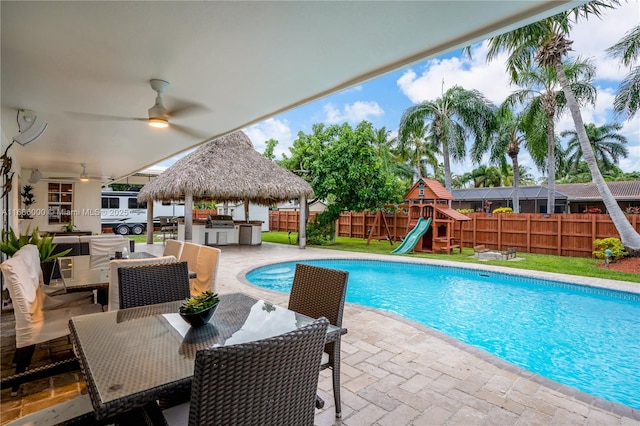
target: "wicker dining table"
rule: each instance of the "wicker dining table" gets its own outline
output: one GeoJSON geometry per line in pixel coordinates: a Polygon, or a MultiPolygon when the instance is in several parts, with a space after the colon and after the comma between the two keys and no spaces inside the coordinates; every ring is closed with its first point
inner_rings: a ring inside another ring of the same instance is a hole
{"type": "MultiPolygon", "coordinates": [[[[180,301],[73,317],[69,322],[72,340],[77,353],[97,420],[103,420],[145,406],[158,400],[189,389],[194,369],[196,352],[201,349],[248,342],[278,335],[308,325],[314,319],[242,293],[221,295],[219,304],[211,320],[202,327],[192,328],[178,314],[180,301]]],[[[340,336],[348,331],[343,328],[329,326],[327,333],[327,342],[339,342],[340,336]]]]}

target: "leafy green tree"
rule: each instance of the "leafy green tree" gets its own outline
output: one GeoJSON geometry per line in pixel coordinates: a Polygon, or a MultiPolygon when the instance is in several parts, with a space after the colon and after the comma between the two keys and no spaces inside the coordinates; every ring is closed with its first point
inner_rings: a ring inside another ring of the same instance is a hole
{"type": "MultiPolygon", "coordinates": [[[[312,127],[312,134],[308,135],[300,132],[291,149],[292,156],[282,161],[282,165],[299,174],[311,184],[315,193],[318,198],[328,201],[330,207],[322,214],[317,216],[316,226],[322,228],[320,233],[324,236],[331,235],[332,227],[341,212],[347,210],[356,212],[377,208],[385,204],[399,202],[404,194],[405,188],[399,187],[396,177],[386,170],[375,144],[376,132],[370,122],[363,121],[353,128],[348,124],[327,126],[318,123],[312,127]]],[[[309,232],[316,232],[313,225],[309,232]]]]}
{"type": "Polygon", "coordinates": [[[467,90],[459,86],[454,86],[446,91],[441,98],[431,101],[424,101],[405,110],[401,118],[399,129],[399,141],[407,141],[413,138],[417,129],[427,123],[427,135],[440,149],[443,157],[445,186],[448,191],[452,191],[452,177],[450,161],[462,161],[466,156],[466,142],[470,135],[476,141],[489,138],[493,129],[495,119],[493,111],[495,107],[478,90],[467,90]]]}
{"type": "MultiPolygon", "coordinates": [[[[622,124],[616,123],[606,124],[602,126],[597,126],[591,122],[585,125],[585,130],[590,142],[600,170],[605,171],[618,164],[620,158],[627,158],[628,154],[628,149],[624,146],[627,142],[626,137],[617,132],[622,129],[622,124]]],[[[566,130],[561,133],[560,136],[569,138],[567,142],[567,148],[565,151],[565,157],[570,167],[577,171],[578,166],[583,159],[583,153],[576,130],[566,130]]]]}
{"type": "Polygon", "coordinates": [[[625,115],[627,119],[631,119],[637,112],[640,107],[640,66],[635,65],[640,57],[640,25],[627,32],[619,42],[607,50],[612,57],[619,58],[622,64],[630,68],[630,71],[619,86],[614,101],[614,110],[619,114],[625,115]]]}
{"type": "Polygon", "coordinates": [[[273,161],[275,160],[274,150],[277,145],[280,142],[272,138],[267,141],[266,142],[266,146],[263,155],[267,158],[273,161]]]}
{"type": "Polygon", "coordinates": [[[563,66],[563,58],[568,55],[572,44],[568,37],[573,24],[581,19],[585,19],[591,16],[600,17],[604,10],[619,4],[617,0],[605,1],[592,1],[572,9],[517,29],[511,32],[494,37],[489,40],[489,51],[487,56],[489,60],[496,58],[502,52],[508,52],[507,69],[513,80],[517,80],[519,74],[529,69],[534,61],[541,67],[553,67],[556,71],[560,85],[566,97],[567,105],[573,119],[585,160],[609,214],[614,223],[624,245],[632,251],[640,251],[640,235],[630,224],[609,189],[598,167],[596,159],[587,136],[579,105],[563,66]]]}

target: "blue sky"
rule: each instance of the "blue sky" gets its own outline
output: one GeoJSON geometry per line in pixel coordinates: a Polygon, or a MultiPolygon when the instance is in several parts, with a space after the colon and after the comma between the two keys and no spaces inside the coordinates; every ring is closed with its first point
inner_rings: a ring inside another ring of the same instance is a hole
{"type": "MultiPolygon", "coordinates": [[[[288,152],[299,131],[310,133],[314,123],[339,124],[346,122],[355,125],[363,120],[368,120],[377,128],[384,126],[396,135],[401,115],[406,108],[425,100],[433,100],[441,96],[444,84],[444,91],[456,84],[468,89],[477,89],[496,104],[500,104],[515,88],[510,85],[504,70],[504,58],[499,58],[489,63],[485,62],[486,42],[472,46],[472,59],[463,57],[459,51],[413,65],[286,112],[244,129],[251,139],[257,151],[263,152],[267,140],[271,138],[280,141],[275,152],[277,158],[288,152]]],[[[632,0],[616,9],[606,12],[601,20],[593,18],[574,27],[570,38],[574,41],[572,54],[584,58],[593,58],[597,66],[595,85],[599,92],[596,107],[582,109],[584,123],[592,122],[601,125],[612,122],[612,104],[616,89],[629,70],[620,66],[618,62],[607,57],[605,50],[614,44],[629,30],[640,22],[640,4],[638,0],[632,0]]],[[[629,158],[621,160],[620,167],[625,171],[640,171],[640,117],[636,116],[633,120],[623,122],[624,126],[621,132],[628,140],[629,158]]],[[[519,159],[536,177],[540,176],[526,150],[522,150],[519,159]]],[[[567,113],[557,121],[556,128],[558,133],[566,129],[573,129],[573,122],[567,113]]],[[[452,164],[453,173],[463,173],[477,166],[469,162],[452,164]]],[[[174,160],[161,163],[165,165],[172,164],[174,160]]]]}

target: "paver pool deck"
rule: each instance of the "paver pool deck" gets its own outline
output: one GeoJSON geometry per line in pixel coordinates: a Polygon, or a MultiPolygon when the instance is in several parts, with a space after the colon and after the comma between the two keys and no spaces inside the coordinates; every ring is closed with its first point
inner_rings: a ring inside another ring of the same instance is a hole
{"type": "MultiPolygon", "coordinates": [[[[326,404],[324,409],[316,410],[315,425],[379,426],[394,425],[640,425],[640,411],[600,399],[534,374],[418,323],[378,310],[346,303],[343,324],[348,330],[342,341],[342,419],[334,418],[332,388],[329,369],[322,371],[319,387],[326,404]]],[[[285,306],[289,295],[260,288],[247,282],[243,275],[253,268],[271,263],[306,259],[339,258],[378,259],[449,265],[531,276],[640,293],[640,286],[636,283],[569,276],[485,265],[466,265],[461,263],[385,255],[376,255],[312,248],[300,249],[295,246],[264,243],[258,246],[223,246],[216,290],[220,293],[243,292],[285,306]]],[[[12,398],[8,389],[1,392],[1,424],[41,408],[52,405],[86,392],[84,382],[79,371],[24,384],[18,397],[12,398]]],[[[4,373],[13,351],[13,314],[2,313],[2,367],[4,373]]],[[[162,252],[162,244],[151,245],[136,244],[136,251],[162,252]]],[[[55,352],[68,345],[64,339],[58,347],[44,348],[44,352],[55,352]]]]}

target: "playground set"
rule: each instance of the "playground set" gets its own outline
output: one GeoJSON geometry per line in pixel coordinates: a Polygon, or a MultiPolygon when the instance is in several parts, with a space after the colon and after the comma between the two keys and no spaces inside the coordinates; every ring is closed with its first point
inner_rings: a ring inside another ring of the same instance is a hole
{"type": "MultiPolygon", "coordinates": [[[[453,234],[455,224],[459,221],[470,221],[469,217],[451,208],[449,204],[454,198],[438,181],[430,179],[420,178],[411,188],[405,197],[405,205],[399,206],[407,209],[407,232],[400,246],[393,250],[392,254],[406,254],[413,251],[420,252],[438,252],[450,254],[456,247],[461,253],[462,241],[454,239],[453,234]]],[[[385,238],[393,244],[389,228],[383,210],[379,209],[377,213],[372,230],[368,238],[368,244],[372,238],[381,239],[379,235],[374,234],[374,230],[384,227],[386,234],[385,238]]]]}

